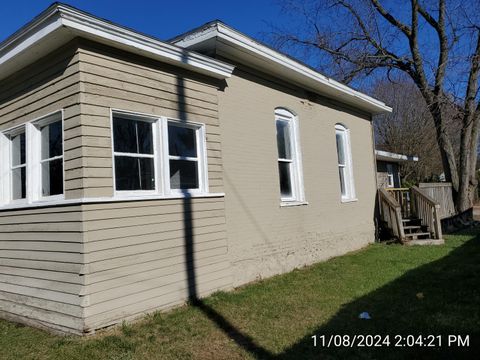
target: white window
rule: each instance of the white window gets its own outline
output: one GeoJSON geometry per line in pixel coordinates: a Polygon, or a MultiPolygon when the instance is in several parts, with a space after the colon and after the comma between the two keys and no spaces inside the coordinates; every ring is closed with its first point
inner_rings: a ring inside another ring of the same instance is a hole
{"type": "Polygon", "coordinates": [[[11,201],[21,201],[26,199],[27,176],[26,155],[26,140],[25,129],[24,127],[10,134],[9,138],[10,144],[10,185],[11,201]]]}
{"type": "Polygon", "coordinates": [[[205,136],[203,126],[175,121],[168,121],[168,144],[169,188],[171,192],[183,192],[188,189],[191,192],[204,191],[207,175],[205,171],[204,161],[205,157],[203,145],[205,136]]]}
{"type": "Polygon", "coordinates": [[[277,135],[278,163],[280,190],[281,198],[282,202],[292,202],[304,201],[304,194],[299,143],[296,116],[287,110],[279,108],[275,110],[276,131],[277,135]]]}
{"type": "Polygon", "coordinates": [[[154,192],[156,188],[155,175],[155,163],[154,122],[146,118],[140,118],[123,114],[113,116],[112,122],[115,177],[115,185],[116,191],[141,191],[154,192]]]}
{"type": "Polygon", "coordinates": [[[152,117],[120,112],[113,112],[112,119],[114,170],[114,180],[116,194],[121,196],[157,194],[159,195],[208,193],[208,178],[206,156],[206,145],[204,125],[192,122],[169,119],[164,117],[152,117]]]}
{"type": "Polygon", "coordinates": [[[393,166],[392,164],[388,164],[386,165],[387,169],[387,186],[391,188],[395,187],[394,186],[394,175],[393,166]]]}
{"type": "Polygon", "coordinates": [[[1,154],[0,171],[0,181],[2,185],[0,189],[0,203],[4,204],[13,203],[30,203],[40,200],[51,200],[63,198],[64,187],[63,160],[63,126],[62,111],[50,115],[4,132],[0,137],[0,150],[1,154]]]}
{"type": "Polygon", "coordinates": [[[40,153],[41,181],[41,197],[61,196],[64,190],[63,187],[63,126],[61,118],[56,116],[44,121],[37,123],[37,130],[40,134],[41,149],[40,153]]]}
{"type": "Polygon", "coordinates": [[[342,201],[355,200],[355,193],[353,176],[351,151],[349,130],[341,124],[337,124],[335,127],[336,133],[336,140],[338,164],[339,177],[340,183],[341,197],[342,201]]]}

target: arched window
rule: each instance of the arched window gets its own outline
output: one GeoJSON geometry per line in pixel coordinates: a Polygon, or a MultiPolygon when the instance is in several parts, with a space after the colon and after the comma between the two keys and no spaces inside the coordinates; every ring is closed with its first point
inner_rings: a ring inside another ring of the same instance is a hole
{"type": "Polygon", "coordinates": [[[340,181],[341,197],[342,201],[346,201],[355,199],[355,193],[353,176],[351,151],[350,140],[350,132],[346,127],[340,124],[335,124],[337,152],[339,177],[340,181]]]}
{"type": "Polygon", "coordinates": [[[277,136],[278,162],[281,198],[282,202],[295,202],[304,201],[303,179],[302,175],[300,151],[298,132],[297,118],[294,114],[287,110],[282,108],[275,109],[275,116],[277,136]]]}

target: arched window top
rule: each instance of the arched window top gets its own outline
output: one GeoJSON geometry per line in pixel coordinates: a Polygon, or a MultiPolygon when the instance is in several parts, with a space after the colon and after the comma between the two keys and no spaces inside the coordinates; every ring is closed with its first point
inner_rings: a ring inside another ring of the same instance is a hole
{"type": "Polygon", "coordinates": [[[347,131],[348,129],[348,127],[341,123],[337,123],[335,126],[335,129],[338,130],[343,131],[347,131]]]}
{"type": "Polygon", "coordinates": [[[276,117],[279,117],[287,119],[294,120],[295,119],[297,115],[295,113],[288,109],[283,107],[279,107],[275,109],[275,113],[276,117]]]}

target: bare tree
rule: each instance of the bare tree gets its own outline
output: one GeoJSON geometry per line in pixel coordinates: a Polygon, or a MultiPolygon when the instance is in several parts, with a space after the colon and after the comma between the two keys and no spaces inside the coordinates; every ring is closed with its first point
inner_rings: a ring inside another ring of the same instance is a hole
{"type": "Polygon", "coordinates": [[[477,157],[478,129],[480,118],[480,105],[478,99],[478,80],[480,69],[480,9],[478,0],[467,1],[443,0],[428,1],[412,0],[407,1],[389,0],[313,0],[295,1],[283,0],[283,4],[288,12],[301,20],[300,26],[289,26],[275,30],[275,46],[288,47],[290,51],[301,49],[307,51],[304,56],[312,56],[311,50],[321,51],[324,55],[318,63],[320,69],[348,83],[361,78],[376,76],[390,77],[395,71],[407,74],[416,86],[424,100],[433,121],[433,126],[446,178],[452,182],[457,210],[463,211],[471,207],[477,183],[475,172],[477,157]],[[449,112],[453,107],[460,117],[460,141],[458,155],[451,137],[448,132],[449,112]]]}
{"type": "Polygon", "coordinates": [[[374,117],[375,133],[377,148],[397,153],[419,156],[418,162],[409,161],[401,164],[402,183],[416,183],[430,179],[440,175],[443,171],[439,147],[436,141],[435,129],[433,125],[433,120],[423,99],[416,86],[407,79],[400,79],[393,82],[384,79],[376,83],[371,91],[372,95],[393,107],[392,113],[374,117]]]}

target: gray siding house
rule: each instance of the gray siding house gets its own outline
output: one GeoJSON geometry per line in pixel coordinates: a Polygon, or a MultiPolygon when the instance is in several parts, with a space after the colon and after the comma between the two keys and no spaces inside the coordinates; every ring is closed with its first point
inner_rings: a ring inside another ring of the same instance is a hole
{"type": "Polygon", "coordinates": [[[84,334],[157,310],[177,306],[190,297],[200,297],[332,257],[362,247],[374,240],[374,216],[376,184],[372,115],[392,110],[383,103],[341,84],[219,22],[213,22],[165,43],[62,4],[54,4],[0,45],[0,317],[64,333],[84,334]]]}

